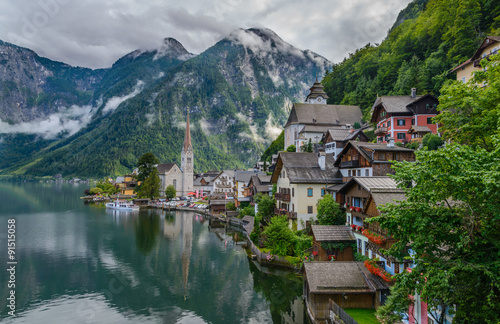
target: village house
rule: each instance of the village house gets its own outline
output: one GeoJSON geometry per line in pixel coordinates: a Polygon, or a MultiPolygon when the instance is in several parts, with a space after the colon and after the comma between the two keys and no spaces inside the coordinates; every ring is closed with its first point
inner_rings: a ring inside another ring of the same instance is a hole
{"type": "Polygon", "coordinates": [[[260,193],[260,194],[269,195],[272,193],[272,189],[273,185],[271,181],[271,176],[266,174],[260,173],[262,174],[252,175],[249,181],[244,190],[243,195],[246,197],[250,197],[250,203],[254,202],[253,197],[260,193]]]}
{"type": "Polygon", "coordinates": [[[235,170],[226,170],[222,171],[212,180],[213,184],[213,193],[224,193],[233,195],[234,194],[235,182],[235,170]]]}
{"type": "Polygon", "coordinates": [[[311,319],[318,323],[330,319],[330,299],[342,308],[356,308],[373,309],[377,308],[384,303],[389,293],[389,284],[379,277],[370,273],[362,262],[336,262],[307,262],[303,263],[304,279],[303,293],[306,305],[307,312],[311,319]]]}
{"type": "Polygon", "coordinates": [[[393,174],[394,170],[391,169],[392,161],[415,161],[415,157],[414,150],[394,145],[394,141],[390,140],[388,144],[381,144],[365,142],[349,141],[343,149],[338,155],[333,166],[339,168],[343,178],[344,183],[354,176],[364,176],[368,177],[379,176],[385,176],[389,174],[393,174]]]}
{"type": "Polygon", "coordinates": [[[318,154],[314,153],[280,152],[276,166],[272,175],[272,184],[277,183],[277,190],[275,194],[276,204],[276,213],[286,215],[292,220],[297,220],[300,229],[310,218],[314,218],[317,214],[316,202],[326,194],[326,189],[329,185],[342,183],[342,176],[337,167],[334,166],[333,155],[326,155],[323,151],[318,154]]]}
{"type": "Polygon", "coordinates": [[[160,189],[160,193],[164,194],[165,190],[169,185],[173,185],[177,192],[176,196],[180,196],[182,193],[182,172],[176,163],[162,163],[157,165],[158,175],[161,181],[160,189]]]}
{"type": "Polygon", "coordinates": [[[214,188],[213,179],[221,172],[215,171],[210,171],[208,172],[196,174],[193,183],[194,190],[197,194],[198,197],[204,197],[211,194],[213,192],[214,188]]]}
{"type": "Polygon", "coordinates": [[[322,85],[316,80],[310,91],[305,103],[294,103],[291,110],[288,120],[284,128],[284,149],[291,145],[296,145],[296,152],[302,152],[301,146],[306,145],[310,139],[312,143],[318,143],[329,128],[336,127],[342,127],[349,128],[353,127],[355,123],[362,124],[362,114],[361,110],[358,106],[336,105],[327,105],[325,101],[329,98],[324,91],[322,85]]]}
{"type": "Polygon", "coordinates": [[[350,140],[362,142],[368,142],[369,140],[362,130],[363,129],[359,129],[333,128],[329,128],[323,136],[320,142],[324,143],[324,149],[325,153],[334,155],[333,156],[335,160],[337,157],[350,140]]]}
{"type": "Polygon", "coordinates": [[[471,58],[451,70],[451,72],[457,72],[457,80],[465,83],[469,81],[473,76],[474,72],[482,70],[481,61],[483,59],[488,59],[492,55],[498,54],[500,49],[500,36],[487,36],[483,41],[471,58]]]}
{"type": "Polygon", "coordinates": [[[261,174],[262,175],[266,174],[262,172],[250,171],[246,171],[237,170],[235,173],[235,193],[234,198],[236,207],[240,207],[241,203],[244,203],[244,205],[248,205],[251,201],[251,197],[245,194],[245,190],[252,176],[261,174]]]}
{"type": "Polygon", "coordinates": [[[114,182],[115,188],[116,186],[119,190],[119,194],[124,195],[128,195],[130,196],[134,194],[134,190],[137,185],[139,185],[139,184],[136,180],[134,175],[132,174],[128,174],[130,175],[121,176],[117,177],[117,178],[114,182]]]}
{"type": "Polygon", "coordinates": [[[340,261],[354,261],[354,253],[353,246],[356,246],[356,239],[353,233],[352,228],[344,225],[312,225],[311,227],[313,238],[313,253],[315,261],[327,261],[331,260],[340,261]]]}
{"type": "Polygon", "coordinates": [[[372,109],[371,122],[376,125],[376,129],[374,133],[377,138],[377,143],[387,143],[390,138],[394,138],[396,142],[400,142],[404,144],[411,141],[421,141],[421,139],[412,137],[416,134],[408,133],[412,125],[426,127],[434,134],[438,134],[438,124],[431,119],[438,114],[437,107],[439,103],[437,98],[431,94],[421,95],[416,95],[416,89],[412,88],[410,96],[387,96],[377,97],[372,109]]]}
{"type": "Polygon", "coordinates": [[[356,239],[358,252],[372,259],[378,259],[379,263],[388,273],[393,274],[399,273],[409,267],[409,263],[386,256],[379,249],[388,249],[395,241],[387,231],[375,222],[369,223],[365,221],[369,218],[379,216],[380,214],[378,207],[388,203],[395,203],[406,199],[403,189],[398,188],[396,183],[391,177],[353,177],[339,190],[339,194],[343,194],[345,198],[346,218],[347,224],[353,228],[356,239]]]}

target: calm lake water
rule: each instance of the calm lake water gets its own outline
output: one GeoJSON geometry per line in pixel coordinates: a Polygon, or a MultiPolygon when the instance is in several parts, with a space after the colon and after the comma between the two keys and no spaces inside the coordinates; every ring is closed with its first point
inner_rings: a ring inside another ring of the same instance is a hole
{"type": "Polygon", "coordinates": [[[248,258],[244,249],[234,241],[234,231],[210,228],[208,219],[191,212],[170,213],[153,210],[130,213],[105,210],[102,205],[85,204],[79,198],[88,186],[57,183],[0,183],[0,269],[7,268],[7,220],[14,218],[16,222],[16,318],[10,318],[7,307],[9,272],[0,271],[0,322],[5,323],[307,323],[301,298],[302,279],[291,273],[259,268],[248,258]]]}

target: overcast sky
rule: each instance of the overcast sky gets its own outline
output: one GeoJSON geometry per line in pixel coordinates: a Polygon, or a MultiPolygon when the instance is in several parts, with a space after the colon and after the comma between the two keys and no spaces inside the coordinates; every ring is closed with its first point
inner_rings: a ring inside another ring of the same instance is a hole
{"type": "Polygon", "coordinates": [[[180,1],[162,0],[139,1],[135,0],[0,0],[0,39],[34,50],[40,55],[69,64],[94,68],[108,67],[120,57],[136,49],[153,49],[159,47],[164,37],[172,37],[180,41],[189,52],[199,54],[237,28],[264,27],[271,29],[287,42],[303,50],[310,49],[335,63],[340,61],[351,52],[369,42],[380,43],[400,12],[411,0],[319,0],[313,1],[299,0],[184,0],[180,1]]]}

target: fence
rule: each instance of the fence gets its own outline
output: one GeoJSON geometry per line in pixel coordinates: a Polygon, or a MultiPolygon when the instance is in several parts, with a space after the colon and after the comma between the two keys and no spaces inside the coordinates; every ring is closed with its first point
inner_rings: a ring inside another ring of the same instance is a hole
{"type": "Polygon", "coordinates": [[[258,247],[253,243],[249,237],[249,234],[247,234],[248,246],[249,246],[251,251],[256,257],[259,264],[263,264],[275,266],[280,266],[293,269],[298,269],[292,265],[286,258],[282,256],[274,255],[260,251],[258,247]],[[271,259],[272,256],[272,261],[271,259]]]}
{"type": "Polygon", "coordinates": [[[336,317],[341,319],[345,324],[360,324],[355,320],[331,299],[329,299],[330,319],[329,323],[337,323],[339,322],[335,320],[336,317]]]}

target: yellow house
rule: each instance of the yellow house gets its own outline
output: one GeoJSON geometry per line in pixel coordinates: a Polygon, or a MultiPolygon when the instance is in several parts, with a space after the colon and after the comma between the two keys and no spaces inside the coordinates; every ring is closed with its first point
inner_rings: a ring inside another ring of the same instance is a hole
{"type": "Polygon", "coordinates": [[[326,189],[329,186],[342,183],[342,176],[338,169],[334,165],[333,155],[322,152],[318,154],[314,153],[284,152],[280,152],[276,166],[273,173],[271,181],[277,184],[277,190],[275,194],[276,206],[276,214],[288,215],[289,219],[298,222],[298,228],[301,229],[303,224],[311,218],[315,219],[317,214],[317,201],[327,194],[326,189]]]}
{"type": "Polygon", "coordinates": [[[488,59],[488,56],[498,54],[500,49],[500,36],[489,36],[484,39],[482,43],[471,58],[453,69],[451,72],[457,72],[457,80],[465,83],[469,81],[473,76],[473,72],[483,70],[480,63],[482,59],[488,59]]]}

